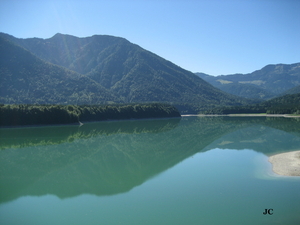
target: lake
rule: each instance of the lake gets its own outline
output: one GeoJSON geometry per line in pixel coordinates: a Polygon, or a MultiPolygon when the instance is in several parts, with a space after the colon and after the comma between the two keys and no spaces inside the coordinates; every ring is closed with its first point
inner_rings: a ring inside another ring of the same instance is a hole
{"type": "Polygon", "coordinates": [[[293,118],[237,117],[184,117],[175,119],[116,121],[89,123],[83,125],[12,128],[0,128],[0,135],[0,189],[0,224],[44,225],[63,224],[131,224],[163,224],[231,224],[300,224],[300,177],[285,177],[274,174],[268,156],[283,152],[300,150],[300,120],[293,118]],[[270,214],[264,215],[265,208],[269,210],[270,214]]]}

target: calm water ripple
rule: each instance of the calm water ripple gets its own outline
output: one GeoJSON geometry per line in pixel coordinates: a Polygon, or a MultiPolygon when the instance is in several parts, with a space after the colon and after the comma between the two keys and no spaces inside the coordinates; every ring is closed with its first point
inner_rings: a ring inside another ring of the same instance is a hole
{"type": "Polygon", "coordinates": [[[186,117],[181,119],[144,120],[111,122],[88,123],[80,127],[74,126],[12,128],[0,129],[0,189],[0,224],[52,224],[188,224],[300,224],[300,177],[281,177],[273,173],[267,157],[273,154],[296,150],[300,150],[300,121],[292,118],[272,118],[186,117]],[[263,215],[264,209],[273,209],[271,215],[263,215]]]}

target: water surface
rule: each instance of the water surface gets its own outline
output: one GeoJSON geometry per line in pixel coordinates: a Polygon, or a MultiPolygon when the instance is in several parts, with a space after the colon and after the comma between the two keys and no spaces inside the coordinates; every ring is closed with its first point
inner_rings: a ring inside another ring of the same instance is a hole
{"type": "Polygon", "coordinates": [[[74,126],[40,127],[0,129],[1,150],[0,155],[0,224],[7,224],[222,224],[298,224],[300,220],[300,179],[296,177],[284,177],[274,174],[268,159],[269,155],[287,151],[300,150],[300,140],[299,121],[292,118],[263,118],[190,117],[179,119],[146,120],[90,123],[80,127],[74,126]],[[273,209],[273,215],[263,215],[264,209],[273,209]]]}

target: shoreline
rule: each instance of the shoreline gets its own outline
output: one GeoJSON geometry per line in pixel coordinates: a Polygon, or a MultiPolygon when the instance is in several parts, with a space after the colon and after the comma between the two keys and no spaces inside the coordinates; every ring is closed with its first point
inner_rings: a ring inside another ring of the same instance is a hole
{"type": "Polygon", "coordinates": [[[297,151],[287,152],[274,155],[269,157],[269,161],[272,165],[272,171],[278,175],[285,176],[300,176],[300,150],[297,151]]]}
{"type": "Polygon", "coordinates": [[[256,114],[246,113],[244,114],[185,114],[181,115],[182,117],[193,116],[210,117],[208,116],[214,117],[212,116],[219,117],[223,116],[232,117],[278,117],[295,118],[299,118],[300,116],[300,115],[286,114],[256,114]]]}
{"type": "Polygon", "coordinates": [[[182,117],[151,117],[147,118],[139,118],[121,119],[113,119],[95,120],[85,120],[72,123],[66,123],[48,124],[39,124],[21,125],[16,125],[4,126],[0,126],[0,129],[9,129],[28,128],[49,127],[68,126],[76,126],[80,127],[84,125],[85,124],[94,123],[107,122],[111,122],[130,121],[149,120],[155,120],[174,119],[179,119],[182,117]]]}

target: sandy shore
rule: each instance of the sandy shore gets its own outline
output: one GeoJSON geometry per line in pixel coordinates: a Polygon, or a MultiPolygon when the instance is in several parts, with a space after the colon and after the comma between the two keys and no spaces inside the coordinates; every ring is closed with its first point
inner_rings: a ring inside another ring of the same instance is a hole
{"type": "Polygon", "coordinates": [[[250,114],[198,114],[182,115],[183,116],[208,116],[206,117],[213,116],[219,116],[238,117],[284,117],[299,118],[300,116],[300,115],[286,114],[274,114],[256,113],[258,114],[254,113],[253,114],[249,113],[250,114]]]}
{"type": "Polygon", "coordinates": [[[288,176],[300,176],[300,151],[295,151],[291,152],[288,152],[275,155],[269,157],[269,161],[272,163],[273,169],[274,172],[279,175],[288,176]]]}

